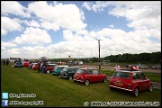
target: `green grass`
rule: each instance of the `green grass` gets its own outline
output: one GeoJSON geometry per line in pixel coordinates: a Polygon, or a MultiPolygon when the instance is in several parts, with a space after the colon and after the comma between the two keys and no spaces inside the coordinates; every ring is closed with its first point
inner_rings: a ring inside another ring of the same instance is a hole
{"type": "MultiPolygon", "coordinates": [[[[151,81],[156,82],[161,82],[161,73],[145,72],[144,71],[145,76],[151,80],[151,81]]],[[[108,75],[108,76],[112,76],[114,72],[114,70],[101,70],[101,72],[108,75]]]]}
{"type": "Polygon", "coordinates": [[[157,73],[149,72],[144,72],[145,76],[151,80],[152,81],[157,82],[161,82],[161,73],[157,73]]]}
{"type": "Polygon", "coordinates": [[[67,80],[68,79],[63,79],[57,76],[54,76],[50,74],[45,74],[39,73],[38,74],[36,70],[32,70],[25,67],[21,68],[12,68],[10,63],[10,65],[9,66],[5,66],[1,65],[1,92],[15,93],[19,94],[20,93],[30,94],[32,93],[36,94],[36,98],[9,98],[9,101],[13,100],[14,101],[44,101],[44,105],[40,105],[40,106],[49,107],[84,107],[83,103],[85,102],[100,101],[108,102],[119,101],[131,101],[129,102],[143,101],[148,102],[146,101],[152,102],[156,101],[161,102],[161,90],[157,89],[155,89],[151,92],[148,91],[140,92],[140,95],[137,97],[132,96],[131,94],[124,91],[115,90],[110,92],[108,80],[106,83],[101,82],[97,83],[90,83],[90,85],[86,86],[84,84],[67,80]]]}

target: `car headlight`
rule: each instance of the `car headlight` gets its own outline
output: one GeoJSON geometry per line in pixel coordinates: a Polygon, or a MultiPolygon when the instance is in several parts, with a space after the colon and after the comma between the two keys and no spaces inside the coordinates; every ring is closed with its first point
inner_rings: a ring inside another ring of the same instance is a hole
{"type": "Polygon", "coordinates": [[[129,90],[132,86],[132,84],[128,84],[128,88],[129,90]]]}

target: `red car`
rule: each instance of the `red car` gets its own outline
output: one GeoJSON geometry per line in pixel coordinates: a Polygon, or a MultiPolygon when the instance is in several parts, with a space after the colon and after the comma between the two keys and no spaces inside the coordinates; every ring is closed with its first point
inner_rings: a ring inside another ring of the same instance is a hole
{"type": "Polygon", "coordinates": [[[113,88],[118,89],[125,90],[130,92],[135,96],[137,97],[139,95],[139,91],[147,90],[151,91],[153,90],[153,86],[151,81],[145,77],[144,73],[138,70],[139,71],[131,70],[118,70],[116,71],[115,71],[113,75],[110,79],[109,84],[110,90],[115,89],[113,88]]]}
{"type": "Polygon", "coordinates": [[[23,66],[25,67],[29,67],[30,63],[29,61],[23,61],[23,66]]]}
{"type": "Polygon", "coordinates": [[[82,82],[86,85],[89,85],[90,82],[100,82],[101,81],[106,82],[107,81],[106,74],[102,74],[98,69],[92,68],[80,68],[80,70],[79,68],[75,74],[74,73],[73,80],[76,81],[82,82]]]}
{"type": "Polygon", "coordinates": [[[56,65],[57,64],[48,64],[46,67],[46,72],[49,73],[50,73],[55,69],[56,65]]]}
{"type": "Polygon", "coordinates": [[[32,68],[34,70],[38,69],[38,63],[33,63],[32,68]]]}

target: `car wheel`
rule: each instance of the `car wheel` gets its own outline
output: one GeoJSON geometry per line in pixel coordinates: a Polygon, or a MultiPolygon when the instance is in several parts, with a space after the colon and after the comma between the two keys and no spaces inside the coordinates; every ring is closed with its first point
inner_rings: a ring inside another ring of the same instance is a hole
{"type": "Polygon", "coordinates": [[[85,85],[89,85],[89,80],[85,80],[84,84],[85,82],[85,85]]]}
{"type": "Polygon", "coordinates": [[[139,94],[139,91],[137,87],[136,87],[134,91],[134,95],[136,98],[139,94]]]}
{"type": "Polygon", "coordinates": [[[153,88],[152,83],[149,88],[149,91],[153,91],[153,88]]]}
{"type": "Polygon", "coordinates": [[[50,72],[50,70],[47,70],[48,75],[50,72]]]}
{"type": "Polygon", "coordinates": [[[72,80],[73,79],[72,76],[69,76],[69,80],[72,80]]]}
{"type": "Polygon", "coordinates": [[[106,77],[105,79],[104,77],[103,82],[106,83],[107,81],[106,77]]]}

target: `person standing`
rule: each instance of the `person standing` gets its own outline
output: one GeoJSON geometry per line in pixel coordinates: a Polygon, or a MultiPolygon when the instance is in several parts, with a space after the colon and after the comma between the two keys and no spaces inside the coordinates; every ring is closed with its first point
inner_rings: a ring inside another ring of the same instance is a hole
{"type": "Polygon", "coordinates": [[[128,65],[126,63],[126,69],[128,69],[128,65]]]}
{"type": "Polygon", "coordinates": [[[40,62],[38,62],[38,74],[40,71],[40,62]]]}
{"type": "Polygon", "coordinates": [[[45,73],[45,70],[46,66],[45,61],[42,66],[42,73],[45,73]]]}
{"type": "Polygon", "coordinates": [[[6,60],[6,64],[8,67],[9,61],[9,59],[6,60]]]}
{"type": "Polygon", "coordinates": [[[5,65],[5,58],[3,61],[3,65],[5,65]]]}

